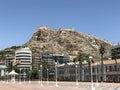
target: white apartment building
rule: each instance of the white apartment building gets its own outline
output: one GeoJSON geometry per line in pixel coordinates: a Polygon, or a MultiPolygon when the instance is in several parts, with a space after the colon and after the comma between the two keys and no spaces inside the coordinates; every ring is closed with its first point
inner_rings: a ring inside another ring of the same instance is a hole
{"type": "Polygon", "coordinates": [[[16,66],[20,69],[27,69],[31,70],[32,68],[31,64],[32,62],[32,54],[31,50],[27,47],[25,48],[21,48],[15,51],[15,61],[21,61],[19,62],[21,63],[16,66]]]}

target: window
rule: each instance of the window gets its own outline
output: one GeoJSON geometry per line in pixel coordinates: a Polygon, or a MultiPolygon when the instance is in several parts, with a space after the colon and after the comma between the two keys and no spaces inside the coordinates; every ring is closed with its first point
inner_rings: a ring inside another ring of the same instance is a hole
{"type": "Polygon", "coordinates": [[[106,72],[108,72],[108,69],[106,65],[106,72]]]}
{"type": "Polygon", "coordinates": [[[114,71],[117,71],[117,66],[115,64],[114,69],[114,71]]]}
{"type": "Polygon", "coordinates": [[[109,71],[112,71],[112,66],[109,66],[109,71]]]}
{"type": "Polygon", "coordinates": [[[95,72],[95,68],[92,68],[92,71],[95,72]]]}

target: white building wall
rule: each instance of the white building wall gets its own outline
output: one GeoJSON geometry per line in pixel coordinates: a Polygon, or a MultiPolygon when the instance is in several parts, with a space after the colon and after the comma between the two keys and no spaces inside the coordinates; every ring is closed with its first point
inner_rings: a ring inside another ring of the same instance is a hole
{"type": "Polygon", "coordinates": [[[7,68],[5,65],[0,65],[0,77],[5,75],[5,72],[7,68]]]}
{"type": "Polygon", "coordinates": [[[32,64],[32,54],[31,50],[27,47],[28,48],[23,48],[16,50],[15,55],[15,61],[19,60],[21,63],[22,64],[16,66],[19,68],[26,69],[32,69],[31,62],[32,64]]]}

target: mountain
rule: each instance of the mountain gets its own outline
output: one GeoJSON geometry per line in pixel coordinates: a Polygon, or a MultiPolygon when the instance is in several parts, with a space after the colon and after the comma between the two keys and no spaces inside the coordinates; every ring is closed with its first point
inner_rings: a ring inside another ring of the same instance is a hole
{"type": "MultiPolygon", "coordinates": [[[[100,57],[99,50],[100,44],[103,44],[107,49],[107,54],[106,52],[105,57],[108,57],[109,55],[109,48],[113,46],[113,44],[112,43],[105,40],[101,39],[89,34],[85,34],[80,32],[78,32],[74,29],[70,29],[62,28],[55,30],[50,28],[46,26],[42,26],[37,30],[36,30],[31,38],[28,42],[21,46],[22,47],[28,47],[32,50],[33,56],[33,57],[38,56],[39,56],[44,53],[45,54],[61,54],[70,55],[72,60],[72,58],[73,58],[80,53],[84,53],[92,55],[95,59],[99,59],[100,57]]],[[[12,48],[8,48],[2,51],[0,51],[0,53],[3,53],[4,51],[5,56],[12,56],[16,49],[20,48],[20,46],[13,46],[12,48]]]]}
{"type": "MultiPolygon", "coordinates": [[[[39,55],[43,53],[49,54],[53,53],[56,54],[60,54],[71,55],[69,56],[73,57],[79,54],[80,53],[84,53],[92,55],[96,58],[99,58],[100,54],[99,56],[99,48],[100,44],[102,44],[108,49],[112,46],[114,45],[112,43],[96,37],[89,34],[85,34],[80,32],[78,32],[74,29],[71,29],[61,28],[57,30],[55,30],[45,26],[41,26],[37,31],[35,31],[33,36],[32,37],[24,46],[26,46],[30,47],[33,52],[34,53],[39,54],[39,55]]],[[[105,55],[107,56],[110,54],[108,53],[105,55]]]]}

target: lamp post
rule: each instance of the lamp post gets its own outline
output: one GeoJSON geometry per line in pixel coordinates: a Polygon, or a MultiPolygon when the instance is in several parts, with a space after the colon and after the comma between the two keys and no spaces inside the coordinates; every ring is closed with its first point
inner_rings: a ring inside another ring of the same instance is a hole
{"type": "MultiPolygon", "coordinates": [[[[95,90],[94,86],[93,85],[93,77],[92,74],[93,76],[92,71],[92,64],[91,66],[91,90],[95,90]]],[[[92,56],[89,56],[90,62],[92,60],[92,56]]]]}
{"type": "Polygon", "coordinates": [[[30,79],[31,75],[30,70],[29,71],[29,83],[31,83],[30,79]]]}
{"type": "Polygon", "coordinates": [[[96,62],[96,86],[98,87],[99,86],[98,79],[98,72],[97,67],[98,69],[97,64],[96,62]]]}
{"type": "Polygon", "coordinates": [[[25,70],[23,75],[24,77],[24,84],[25,82],[26,74],[25,70]]]}
{"type": "Polygon", "coordinates": [[[58,87],[57,78],[57,63],[55,63],[55,70],[56,82],[56,87],[58,87]]]}
{"type": "Polygon", "coordinates": [[[19,80],[19,84],[21,84],[21,69],[20,67],[20,71],[19,80]]]}
{"type": "Polygon", "coordinates": [[[42,79],[42,65],[40,65],[41,71],[41,86],[43,86],[42,79]]]}
{"type": "MultiPolygon", "coordinates": [[[[85,82],[85,66],[84,67],[83,76],[84,78],[83,78],[85,82]]],[[[88,63],[87,62],[85,59],[84,62],[81,63],[85,65],[88,63]]]]}
{"type": "MultiPolygon", "coordinates": [[[[107,71],[107,74],[109,73],[109,69],[107,67],[106,73],[107,71]]],[[[106,75],[106,80],[109,81],[109,79],[107,75],[106,75]]]]}
{"type": "Polygon", "coordinates": [[[40,84],[40,78],[41,74],[40,76],[40,70],[38,70],[39,79],[38,83],[40,84]]]}
{"type": "Polygon", "coordinates": [[[48,74],[49,69],[47,67],[47,86],[49,83],[49,72],[48,74]]]}
{"type": "Polygon", "coordinates": [[[77,70],[78,72],[77,67],[78,67],[76,62],[75,66],[76,70],[76,86],[78,86],[78,73],[77,70]]]}
{"type": "Polygon", "coordinates": [[[7,78],[7,85],[9,83],[8,80],[8,71],[6,72],[7,78]]]}

